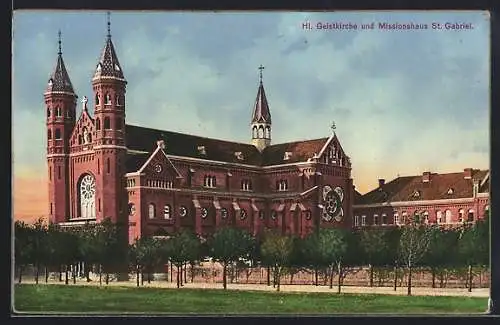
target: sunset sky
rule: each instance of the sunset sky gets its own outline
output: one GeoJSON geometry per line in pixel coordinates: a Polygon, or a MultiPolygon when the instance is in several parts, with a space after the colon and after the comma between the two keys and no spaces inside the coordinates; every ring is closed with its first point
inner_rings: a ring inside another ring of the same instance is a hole
{"type": "MultiPolygon", "coordinates": [[[[273,119],[273,143],[328,136],[332,120],[337,124],[337,134],[353,165],[352,175],[357,189],[363,193],[376,186],[378,178],[392,179],[400,175],[416,175],[424,171],[441,172],[461,171],[465,167],[489,169],[489,16],[484,12],[461,12],[295,13],[277,12],[257,13],[111,12],[111,34],[127,81],[127,123],[242,142],[250,142],[250,117],[258,83],[258,65],[264,65],[264,83],[273,119]],[[368,23],[375,22],[428,24],[428,30],[305,30],[301,25],[308,21],[315,25],[319,22],[368,23]],[[471,23],[474,29],[458,31],[430,29],[433,22],[444,23],[448,22],[471,23]]],[[[105,12],[19,11],[13,15],[13,185],[14,215],[17,220],[47,215],[45,114],[43,92],[56,62],[58,29],[62,31],[64,60],[77,95],[92,98],[91,79],[107,33],[105,12]]]]}

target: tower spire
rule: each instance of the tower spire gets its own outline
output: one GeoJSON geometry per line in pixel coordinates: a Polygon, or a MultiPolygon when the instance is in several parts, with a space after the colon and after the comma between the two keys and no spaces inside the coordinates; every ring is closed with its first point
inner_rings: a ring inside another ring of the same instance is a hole
{"type": "Polygon", "coordinates": [[[111,38],[111,29],[110,25],[111,27],[110,17],[110,13],[108,10],[107,15],[107,37],[110,38],[111,38]]]}
{"type": "Polygon", "coordinates": [[[262,73],[265,68],[262,64],[261,64],[258,69],[260,70],[259,73],[260,84],[262,84],[263,73],[262,73]]]}
{"type": "Polygon", "coordinates": [[[59,30],[58,33],[58,54],[59,56],[62,55],[61,34],[61,30],[59,30]]]}

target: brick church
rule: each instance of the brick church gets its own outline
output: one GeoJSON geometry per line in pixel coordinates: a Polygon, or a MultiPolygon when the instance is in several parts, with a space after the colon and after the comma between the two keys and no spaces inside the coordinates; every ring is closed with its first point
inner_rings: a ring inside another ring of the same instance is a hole
{"type": "Polygon", "coordinates": [[[51,221],[66,226],[100,221],[108,217],[114,221],[128,221],[129,241],[145,235],[166,235],[187,228],[203,236],[214,232],[219,226],[232,225],[244,228],[256,235],[265,228],[275,228],[283,233],[304,236],[319,227],[352,227],[354,189],[351,174],[351,163],[334,131],[323,138],[277,144],[272,143],[271,109],[266,97],[261,68],[255,104],[249,103],[249,143],[241,143],[155,129],[128,124],[126,118],[126,108],[126,79],[113,44],[108,20],[108,33],[105,44],[91,80],[93,93],[89,100],[84,96],[80,107],[62,57],[60,37],[56,66],[44,94],[47,118],[47,156],[49,179],[49,208],[51,221]]]}

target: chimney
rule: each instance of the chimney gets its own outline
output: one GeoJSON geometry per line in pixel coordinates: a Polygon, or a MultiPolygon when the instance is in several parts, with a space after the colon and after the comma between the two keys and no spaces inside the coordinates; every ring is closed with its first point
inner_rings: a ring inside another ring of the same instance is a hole
{"type": "Polygon", "coordinates": [[[162,149],[165,149],[165,144],[164,140],[158,140],[157,142],[157,146],[162,149]]]}
{"type": "Polygon", "coordinates": [[[470,168],[465,168],[464,171],[464,179],[471,179],[472,177],[472,170],[474,169],[470,168]]]}
{"type": "Polygon", "coordinates": [[[378,179],[379,188],[380,187],[382,187],[385,183],[385,179],[378,179]]]}
{"type": "Polygon", "coordinates": [[[430,172],[424,172],[422,178],[422,182],[426,183],[430,182],[430,178],[431,174],[430,172]]]}

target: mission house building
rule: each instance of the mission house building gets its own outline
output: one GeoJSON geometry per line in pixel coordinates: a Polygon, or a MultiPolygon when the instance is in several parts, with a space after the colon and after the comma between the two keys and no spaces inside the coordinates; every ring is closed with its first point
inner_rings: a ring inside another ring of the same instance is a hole
{"type": "Polygon", "coordinates": [[[272,125],[270,108],[262,80],[262,68],[249,128],[249,143],[233,142],[127,124],[126,117],[126,108],[126,80],[112,41],[108,24],[108,33],[103,50],[91,79],[93,90],[92,101],[83,96],[81,110],[63,59],[60,39],[56,66],[44,94],[46,108],[49,215],[50,221],[66,227],[101,221],[106,218],[127,224],[130,243],[142,236],[164,236],[187,228],[204,237],[221,227],[231,225],[244,228],[254,234],[260,234],[266,227],[302,237],[321,227],[350,227],[401,224],[417,213],[427,222],[450,223],[482,217],[488,206],[489,172],[467,169],[462,173],[440,175],[427,173],[422,176],[400,177],[386,184],[381,180],[378,188],[364,195],[355,191],[351,174],[351,162],[334,131],[323,138],[277,144],[272,144],[272,125]]]}
{"type": "Polygon", "coordinates": [[[126,123],[126,108],[126,94],[126,80],[111,38],[108,21],[108,35],[91,81],[93,88],[93,103],[83,96],[82,109],[77,109],[77,98],[64,63],[60,43],[55,70],[50,78],[44,95],[47,113],[47,156],[49,179],[49,211],[50,220],[63,226],[71,226],[91,222],[99,222],[108,217],[114,222],[125,221],[128,225],[130,242],[142,236],[171,234],[183,229],[190,229],[202,236],[212,233],[219,227],[230,225],[244,228],[256,235],[266,228],[273,228],[283,233],[304,236],[319,227],[351,227],[354,190],[351,174],[351,163],[334,131],[328,136],[319,139],[273,144],[271,115],[262,80],[262,69],[252,116],[249,122],[250,143],[240,143],[154,129],[126,123]],[[93,108],[93,117],[88,106],[93,108]]]}

